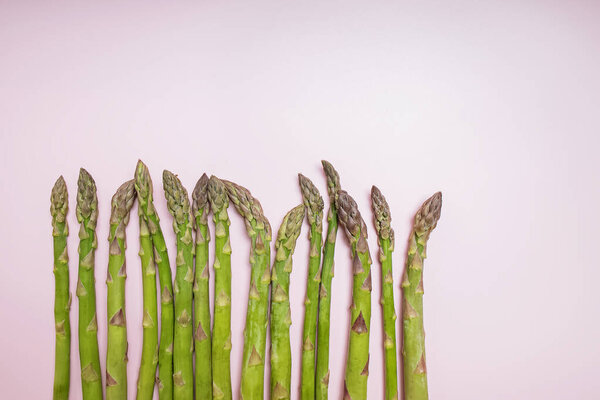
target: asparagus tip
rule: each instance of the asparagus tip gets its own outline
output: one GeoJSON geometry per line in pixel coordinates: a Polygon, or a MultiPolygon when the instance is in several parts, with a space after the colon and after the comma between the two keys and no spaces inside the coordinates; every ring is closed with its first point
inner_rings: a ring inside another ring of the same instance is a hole
{"type": "Polygon", "coordinates": [[[214,213],[218,212],[222,209],[228,207],[229,203],[229,199],[227,194],[227,190],[224,182],[217,177],[212,175],[208,182],[208,186],[207,191],[208,199],[210,203],[214,213]]]}
{"type": "Polygon", "coordinates": [[[110,223],[117,223],[121,220],[124,220],[126,225],[129,218],[129,214],[135,200],[136,195],[135,186],[135,180],[133,179],[122,184],[117,190],[113,196],[111,202],[111,214],[110,223]]]}
{"type": "Polygon", "coordinates": [[[332,164],[325,160],[322,160],[322,165],[327,178],[327,188],[329,196],[333,204],[338,193],[341,188],[339,174],[335,169],[332,164]]]}
{"type": "Polygon", "coordinates": [[[135,186],[138,193],[141,197],[146,197],[152,193],[152,181],[149,172],[148,167],[141,161],[143,160],[138,160],[136,167],[135,176],[135,186]]]}
{"type": "Polygon", "coordinates": [[[227,180],[222,180],[226,188],[229,198],[234,205],[239,214],[249,222],[254,220],[259,228],[260,229],[264,228],[269,238],[271,237],[271,227],[269,222],[265,216],[261,205],[258,199],[254,198],[249,191],[249,190],[244,187],[227,180]]]}
{"type": "Polygon", "coordinates": [[[68,193],[66,183],[62,174],[56,181],[52,189],[51,194],[51,206],[50,211],[53,218],[60,222],[64,222],[68,208],[68,193]]]}
{"type": "Polygon", "coordinates": [[[442,199],[442,192],[437,192],[425,201],[415,216],[415,222],[414,226],[417,233],[421,233],[433,230],[435,227],[441,215],[442,199]]]}
{"type": "Polygon", "coordinates": [[[377,186],[372,186],[371,194],[372,206],[374,216],[374,220],[377,233],[378,236],[384,239],[388,239],[392,233],[390,225],[391,221],[391,215],[389,206],[385,198],[377,186]]]}
{"type": "Polygon", "coordinates": [[[207,195],[209,179],[205,172],[198,180],[192,193],[192,212],[195,217],[199,211],[205,209],[208,204],[208,199],[207,195]]]}
{"type": "Polygon", "coordinates": [[[177,176],[168,170],[163,170],[163,186],[167,203],[167,207],[169,211],[175,219],[178,224],[182,224],[188,216],[190,209],[190,204],[187,191],[183,186],[181,182],[177,176]]]}
{"type": "Polygon", "coordinates": [[[360,236],[367,238],[367,232],[366,225],[358,209],[357,203],[355,201],[346,191],[340,189],[336,201],[336,206],[339,219],[350,242],[358,240],[360,236]]]}
{"type": "Polygon", "coordinates": [[[320,225],[324,205],[323,199],[316,187],[310,179],[299,173],[298,175],[301,192],[304,204],[306,207],[309,223],[312,225],[316,223],[320,225]]]}
{"type": "Polygon", "coordinates": [[[90,218],[95,223],[97,216],[97,200],[96,185],[94,180],[87,170],[80,168],[78,183],[77,201],[76,212],[77,218],[80,223],[86,218],[90,218]]]}
{"type": "MultiPolygon", "coordinates": [[[[295,246],[296,241],[294,240],[299,236],[301,229],[303,218],[304,220],[305,207],[302,203],[289,211],[284,217],[279,230],[277,238],[278,242],[287,243],[291,243],[292,246],[295,246]],[[289,238],[293,238],[291,242],[289,242],[289,238]]],[[[288,249],[293,251],[293,248],[288,249]]]]}

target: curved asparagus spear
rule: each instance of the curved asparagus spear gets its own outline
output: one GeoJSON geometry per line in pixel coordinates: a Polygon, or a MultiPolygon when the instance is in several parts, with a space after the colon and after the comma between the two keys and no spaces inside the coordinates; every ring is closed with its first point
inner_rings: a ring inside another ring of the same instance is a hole
{"type": "Polygon", "coordinates": [[[171,172],[163,170],[163,185],[168,209],[173,217],[173,228],[177,238],[176,273],[174,286],[175,300],[175,325],[173,362],[174,370],[173,378],[174,384],[174,399],[192,399],[194,390],[193,361],[192,355],[193,351],[192,294],[194,276],[193,255],[194,249],[192,235],[192,219],[190,211],[190,204],[187,191],[176,176],[171,172]]]}
{"type": "Polygon", "coordinates": [[[228,181],[224,181],[230,199],[238,212],[245,220],[247,232],[251,240],[250,263],[252,267],[244,336],[244,342],[241,383],[241,397],[245,400],[262,400],[264,391],[264,377],[266,334],[268,322],[268,301],[270,278],[270,253],[271,227],[263,212],[262,208],[258,200],[253,197],[247,189],[228,181]]]}
{"type": "Polygon", "coordinates": [[[310,225],[310,231],[309,235],[310,245],[308,272],[306,289],[304,323],[302,341],[303,345],[301,371],[301,400],[315,400],[315,368],[316,356],[315,352],[317,328],[317,318],[319,295],[319,287],[321,279],[321,270],[322,224],[324,202],[318,190],[310,180],[299,173],[299,183],[303,199],[307,212],[307,218],[310,225]]]}
{"type": "Polygon", "coordinates": [[[142,214],[139,212],[140,234],[140,249],[139,254],[141,262],[143,293],[143,332],[142,353],[137,384],[137,392],[136,399],[141,400],[151,400],[154,394],[155,378],[158,360],[158,324],[156,278],[156,270],[153,253],[152,241],[148,225],[142,214]]]}
{"type": "Polygon", "coordinates": [[[389,206],[385,198],[377,187],[373,186],[371,193],[372,205],[374,216],[375,225],[378,237],[379,251],[379,258],[381,265],[382,291],[380,303],[382,307],[383,317],[384,340],[383,345],[385,357],[385,384],[386,400],[398,400],[398,394],[397,358],[396,347],[396,336],[395,325],[396,317],[394,304],[392,262],[392,253],[394,246],[394,232],[390,225],[391,217],[389,206]]]}
{"type": "Polygon", "coordinates": [[[231,249],[229,231],[230,221],[227,210],[230,203],[224,183],[215,176],[211,176],[208,185],[208,199],[212,210],[215,227],[215,260],[213,266],[215,275],[214,292],[214,314],[212,344],[212,363],[213,399],[232,400],[232,390],[230,364],[231,341],[231,249]]]}
{"type": "Polygon", "coordinates": [[[402,283],[403,293],[403,343],[402,352],[403,356],[404,390],[406,400],[424,400],[428,399],[423,319],[423,261],[426,257],[426,251],[427,241],[431,232],[435,227],[440,216],[442,203],[442,194],[438,192],[425,201],[415,216],[413,227],[409,240],[407,262],[402,283]]]}
{"type": "Polygon", "coordinates": [[[323,160],[322,163],[327,179],[327,187],[329,196],[330,204],[327,217],[328,223],[327,234],[323,249],[321,280],[319,291],[319,301],[317,339],[316,385],[315,389],[317,400],[328,400],[329,370],[329,345],[331,292],[332,280],[334,273],[334,256],[336,239],[338,227],[338,221],[335,203],[340,187],[339,176],[337,172],[329,162],[323,160]]]}
{"type": "Polygon", "coordinates": [[[109,243],[109,257],[107,275],[107,317],[108,321],[107,338],[106,385],[106,399],[127,399],[127,338],[125,304],[126,259],[125,260],[126,238],[125,229],[129,221],[130,211],[135,199],[134,181],[130,180],[119,187],[112,198],[111,205],[110,230],[108,239],[109,243]]]}
{"type": "Polygon", "coordinates": [[[270,387],[271,393],[270,400],[289,400],[291,387],[291,350],[289,329],[291,324],[291,313],[289,297],[290,274],[292,270],[292,257],[296,245],[296,241],[300,233],[304,216],[304,205],[300,205],[287,212],[279,229],[275,246],[276,250],[275,260],[271,273],[271,351],[270,355],[271,367],[270,387]]]}
{"type": "Polygon", "coordinates": [[[192,214],[194,218],[196,231],[195,240],[195,274],[193,290],[194,306],[194,316],[193,320],[195,356],[195,396],[199,399],[211,399],[212,395],[211,351],[211,343],[209,290],[208,246],[210,238],[207,221],[208,220],[209,206],[207,195],[209,178],[204,173],[198,181],[192,194],[192,214]]]}
{"type": "Polygon", "coordinates": [[[135,180],[135,186],[138,198],[138,209],[146,222],[151,236],[154,254],[154,261],[158,269],[159,277],[161,305],[160,317],[161,321],[160,341],[158,357],[158,378],[156,382],[158,387],[159,396],[160,400],[171,400],[173,396],[173,352],[174,318],[172,277],[168,254],[159,219],[153,204],[153,187],[148,168],[140,159],[136,165],[135,180]]]}
{"type": "Polygon", "coordinates": [[[367,230],[356,203],[345,191],[340,190],[336,202],[337,210],[340,223],[348,238],[351,245],[353,276],[353,303],[351,309],[351,326],[346,367],[344,400],[367,400],[367,384],[369,369],[369,347],[371,304],[371,289],[372,285],[370,268],[371,260],[367,240],[367,230]]]}
{"type": "Polygon", "coordinates": [[[53,390],[53,400],[68,400],[70,384],[70,346],[71,340],[70,315],[71,296],[69,290],[69,272],[67,247],[68,227],[66,216],[68,209],[68,193],[64,178],[60,176],[52,189],[50,211],[52,218],[52,228],[54,261],[55,291],[55,302],[54,306],[55,326],[55,372],[53,390]]]}
{"type": "Polygon", "coordinates": [[[78,188],[76,214],[80,227],[79,236],[80,240],[79,247],[79,267],[76,294],[79,299],[79,320],[78,329],[81,372],[83,399],[88,400],[102,399],[103,394],[97,335],[97,324],[95,286],[95,251],[97,247],[96,226],[98,215],[98,207],[95,182],[91,176],[85,169],[81,168],[78,181],[78,188]]]}

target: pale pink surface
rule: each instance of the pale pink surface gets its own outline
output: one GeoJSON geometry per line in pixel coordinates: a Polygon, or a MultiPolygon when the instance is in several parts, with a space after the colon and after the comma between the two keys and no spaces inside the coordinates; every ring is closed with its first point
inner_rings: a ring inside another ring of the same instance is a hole
{"type": "MultiPolygon", "coordinates": [[[[49,197],[51,185],[61,173],[66,177],[71,201],[69,250],[73,293],[77,275],[77,226],[74,209],[78,167],[85,166],[96,179],[100,198],[99,245],[96,262],[101,359],[105,365],[107,235],[110,197],[121,182],[131,178],[138,157],[147,162],[155,182],[156,205],[174,258],[174,240],[160,180],[163,167],[178,173],[189,190],[204,171],[247,185],[261,202],[275,230],[286,210],[301,202],[295,173],[306,173],[326,195],[319,160],[328,158],[340,172],[344,188],[354,195],[369,226],[371,253],[377,254],[368,194],[371,184],[377,184],[390,202],[397,239],[394,278],[399,283],[412,215],[425,198],[438,189],[444,192],[442,218],[431,238],[425,269],[427,354],[431,399],[600,399],[600,303],[598,253],[600,238],[599,130],[600,80],[600,9],[595,2],[476,2],[208,2],[176,5],[166,2],[93,5],[15,2],[0,4],[0,114],[2,193],[0,246],[2,256],[0,392],[3,398],[48,399],[52,389],[54,348],[49,197]]],[[[333,294],[331,399],[340,397],[347,334],[350,279],[347,244],[340,234],[333,294]]],[[[247,238],[240,219],[231,208],[234,280],[232,369],[234,388],[239,384],[242,337],[249,272],[247,238]]],[[[141,304],[136,209],[128,230],[127,309],[130,347],[129,394],[134,397],[141,344],[141,304]]],[[[292,283],[293,388],[298,387],[305,272],[308,251],[305,226],[296,253],[292,283]]],[[[381,344],[380,275],[375,261],[369,399],[382,399],[383,373],[381,344]]],[[[81,398],[77,344],[77,299],[70,313],[73,325],[71,399],[81,398]]]]}

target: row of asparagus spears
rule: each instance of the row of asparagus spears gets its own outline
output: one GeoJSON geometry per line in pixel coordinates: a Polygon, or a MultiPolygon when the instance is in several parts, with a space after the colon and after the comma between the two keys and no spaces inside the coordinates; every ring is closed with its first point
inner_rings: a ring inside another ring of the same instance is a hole
{"type": "MultiPolygon", "coordinates": [[[[140,257],[143,281],[143,335],[142,354],[137,384],[137,399],[152,399],[156,384],[160,399],[233,399],[230,369],[231,335],[231,250],[228,207],[231,202],[244,221],[251,244],[250,256],[251,274],[244,337],[240,398],[247,400],[264,399],[264,363],[271,362],[270,398],[276,400],[291,399],[291,356],[290,335],[291,315],[289,295],[292,258],[304,219],[308,220],[310,246],[303,326],[300,399],[328,399],[330,312],[335,245],[339,225],[347,237],[351,248],[351,269],[353,276],[351,319],[343,399],[366,400],[369,369],[369,343],[371,320],[371,258],[367,241],[367,227],[353,198],[341,188],[339,175],[330,163],[323,161],[329,198],[326,233],[323,241],[323,199],[310,179],[300,174],[299,181],[303,202],[285,214],[275,240],[275,256],[271,257],[271,227],[258,200],[245,188],[234,183],[204,174],[198,181],[190,197],[177,176],[165,170],[163,174],[163,186],[177,241],[176,270],[173,282],[169,257],[159,218],[153,204],[153,187],[148,168],[139,160],[133,179],[120,186],[112,198],[111,205],[107,278],[107,311],[108,325],[106,371],[104,382],[107,399],[127,399],[127,336],[125,298],[126,260],[126,229],[133,204],[138,200],[140,257]],[[212,214],[215,233],[213,325],[209,305],[209,214],[212,214]],[[266,360],[266,341],[270,322],[270,360],[266,360]],[[157,270],[160,292],[155,283],[157,270]]],[[[427,241],[440,216],[442,194],[438,192],[426,201],[417,212],[408,244],[407,263],[402,281],[404,393],[407,400],[428,399],[423,326],[423,270],[427,241]]],[[[83,399],[103,399],[103,384],[98,347],[94,268],[98,207],[95,181],[85,169],[81,169],[78,181],[76,214],[79,225],[79,264],[76,294],[79,300],[78,334],[83,399]]],[[[52,188],[51,203],[54,249],[56,350],[55,362],[54,399],[68,399],[70,382],[70,304],[66,214],[68,209],[67,186],[61,176],[52,188]]],[[[371,195],[375,226],[378,238],[382,283],[383,339],[386,400],[399,399],[392,264],[394,237],[389,206],[379,189],[373,186],[371,195]]]]}

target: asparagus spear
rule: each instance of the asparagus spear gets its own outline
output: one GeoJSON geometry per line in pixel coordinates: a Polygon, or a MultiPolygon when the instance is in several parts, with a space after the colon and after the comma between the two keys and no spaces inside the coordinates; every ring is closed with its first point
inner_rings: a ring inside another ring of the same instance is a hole
{"type": "Polygon", "coordinates": [[[197,399],[208,399],[212,398],[211,345],[209,290],[208,246],[210,238],[207,224],[209,209],[207,194],[209,178],[204,173],[198,181],[192,194],[192,214],[194,218],[196,231],[195,240],[195,255],[196,255],[194,284],[193,288],[194,308],[194,327],[195,361],[195,394],[197,399]]]}
{"type": "Polygon", "coordinates": [[[109,257],[107,275],[107,319],[108,317],[106,376],[106,399],[127,399],[127,338],[125,304],[126,261],[125,257],[126,241],[126,227],[129,221],[130,211],[135,199],[134,181],[130,180],[119,187],[112,198],[111,205],[110,230],[108,239],[109,243],[109,257]]]}
{"type": "Polygon", "coordinates": [[[336,202],[339,220],[351,244],[351,249],[353,272],[353,303],[351,309],[351,326],[347,358],[344,399],[367,400],[367,384],[369,369],[369,347],[371,304],[371,260],[367,240],[367,230],[356,203],[345,191],[340,189],[336,202]]]}
{"type": "Polygon", "coordinates": [[[408,246],[407,265],[402,282],[403,294],[403,343],[402,352],[403,356],[404,390],[406,400],[424,400],[428,399],[423,319],[423,262],[426,257],[426,248],[428,239],[431,232],[435,227],[440,216],[442,203],[442,194],[438,192],[426,200],[416,214],[408,246]]]}
{"type": "Polygon", "coordinates": [[[68,193],[64,178],[60,176],[52,189],[50,211],[52,218],[52,228],[54,260],[55,294],[54,314],[55,318],[55,372],[53,390],[53,400],[67,400],[69,396],[70,380],[70,346],[71,340],[70,315],[71,296],[69,290],[69,272],[67,247],[68,227],[66,216],[68,209],[68,193]]]}
{"type": "Polygon", "coordinates": [[[315,352],[317,328],[317,318],[319,295],[319,287],[321,279],[321,270],[322,222],[324,202],[318,190],[310,180],[299,173],[299,182],[303,199],[307,212],[307,218],[310,225],[310,231],[309,235],[310,245],[308,272],[306,289],[302,355],[301,374],[301,399],[306,400],[313,400],[315,396],[315,368],[316,356],[315,352]]]}
{"type": "Polygon", "coordinates": [[[215,276],[213,336],[212,334],[212,363],[213,399],[232,400],[232,390],[230,366],[231,339],[231,249],[229,231],[230,221],[227,210],[229,201],[224,183],[215,176],[211,176],[208,185],[208,199],[212,210],[215,227],[215,260],[213,265],[215,276]]]}
{"type": "Polygon", "coordinates": [[[155,378],[158,360],[158,324],[156,278],[156,270],[153,253],[153,247],[148,224],[144,218],[142,213],[139,213],[140,233],[140,249],[139,253],[141,262],[143,293],[143,332],[142,353],[137,384],[137,393],[136,398],[139,400],[151,400],[154,394],[155,378]]]}
{"type": "Polygon", "coordinates": [[[276,250],[276,255],[271,274],[272,285],[271,290],[271,376],[270,387],[272,400],[289,400],[291,387],[291,350],[289,329],[291,324],[291,313],[289,297],[290,275],[292,268],[292,257],[301,228],[304,217],[304,205],[300,205],[287,212],[279,229],[275,246],[276,250]]]}
{"type": "Polygon", "coordinates": [[[268,301],[270,278],[270,253],[271,227],[263,212],[260,202],[252,196],[247,189],[228,181],[224,181],[230,199],[238,212],[245,220],[247,232],[251,240],[250,263],[252,267],[244,336],[244,344],[242,364],[241,389],[241,397],[245,400],[262,400],[264,391],[264,377],[266,334],[268,322],[268,301]]]}
{"type": "Polygon", "coordinates": [[[153,204],[153,187],[148,168],[140,159],[136,165],[135,180],[135,186],[137,193],[139,210],[148,226],[152,242],[154,254],[154,261],[158,267],[160,289],[161,307],[161,322],[160,341],[158,357],[158,366],[159,370],[157,383],[160,400],[171,400],[173,396],[173,338],[174,324],[173,291],[171,269],[167,249],[161,228],[159,218],[153,204]]]}
{"type": "Polygon", "coordinates": [[[173,378],[174,384],[174,399],[192,399],[194,390],[193,361],[192,355],[193,351],[192,294],[194,277],[193,258],[194,248],[192,236],[192,219],[190,211],[190,204],[187,191],[176,176],[172,173],[166,170],[163,173],[163,185],[169,211],[173,217],[173,228],[177,238],[176,274],[174,283],[175,301],[175,325],[173,362],[174,370],[173,378]]]}
{"type": "Polygon", "coordinates": [[[385,356],[385,382],[386,400],[398,400],[398,394],[397,358],[396,347],[396,336],[395,325],[396,317],[394,305],[393,285],[392,262],[392,253],[394,246],[394,232],[390,225],[391,217],[389,206],[385,198],[377,187],[373,186],[371,193],[372,205],[379,246],[379,258],[381,265],[382,288],[381,303],[383,315],[384,340],[383,345],[385,356]]]}
{"type": "Polygon", "coordinates": [[[78,329],[81,372],[83,399],[88,400],[102,399],[103,394],[97,335],[97,324],[95,286],[95,251],[97,247],[96,226],[98,215],[98,207],[95,182],[91,176],[85,169],[81,168],[79,173],[76,215],[80,226],[79,261],[78,280],[76,294],[79,299],[79,323],[78,329]]]}
{"type": "Polygon", "coordinates": [[[323,254],[321,278],[321,282],[319,290],[319,301],[317,339],[316,387],[316,400],[328,400],[329,370],[329,345],[331,292],[332,280],[334,273],[334,256],[336,239],[338,227],[338,221],[335,203],[340,187],[339,176],[337,172],[329,162],[323,160],[322,163],[327,179],[327,187],[329,196],[330,204],[327,217],[328,225],[326,240],[323,249],[323,254]]]}

